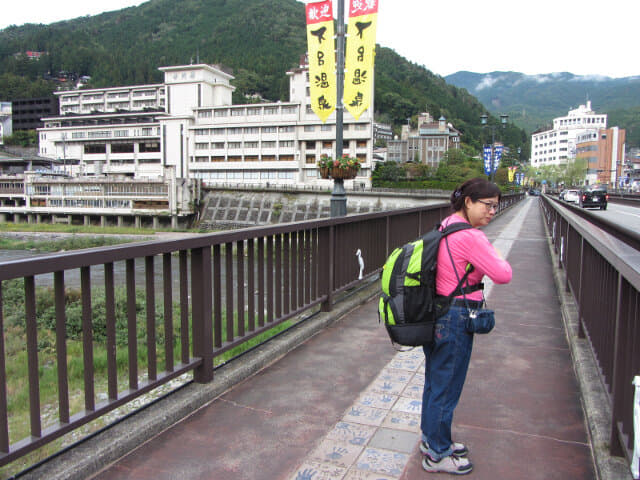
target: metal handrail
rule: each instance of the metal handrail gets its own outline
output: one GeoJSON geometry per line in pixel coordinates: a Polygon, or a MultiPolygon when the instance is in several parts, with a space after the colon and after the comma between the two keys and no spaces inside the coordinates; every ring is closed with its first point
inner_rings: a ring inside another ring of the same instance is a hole
{"type": "Polygon", "coordinates": [[[640,349],[640,257],[638,249],[616,238],[610,226],[608,233],[586,220],[580,209],[568,208],[565,203],[556,201],[545,195],[542,204],[554,247],[558,255],[559,266],[566,271],[566,287],[572,294],[578,308],[578,337],[587,339],[599,368],[601,380],[606,387],[611,409],[611,430],[609,446],[611,454],[630,458],[632,446],[633,420],[633,397],[631,381],[640,368],[640,359],[637,354],[640,349]]]}

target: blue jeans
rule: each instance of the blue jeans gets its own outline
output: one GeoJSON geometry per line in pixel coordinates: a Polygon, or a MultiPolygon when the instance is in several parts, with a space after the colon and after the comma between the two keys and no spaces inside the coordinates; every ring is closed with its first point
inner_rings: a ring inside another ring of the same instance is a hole
{"type": "Polygon", "coordinates": [[[467,333],[465,325],[468,314],[465,307],[452,306],[447,313],[438,319],[436,324],[434,343],[423,347],[425,358],[425,380],[421,418],[422,439],[428,443],[429,447],[428,453],[435,461],[452,454],[452,447],[451,428],[454,410],[458,403],[466,376],[471,355],[473,339],[473,334],[467,333]]]}

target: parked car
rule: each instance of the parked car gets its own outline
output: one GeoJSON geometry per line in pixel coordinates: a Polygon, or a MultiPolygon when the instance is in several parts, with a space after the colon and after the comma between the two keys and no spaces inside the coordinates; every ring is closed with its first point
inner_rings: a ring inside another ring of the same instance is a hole
{"type": "Polygon", "coordinates": [[[579,203],[580,193],[580,191],[576,189],[568,189],[565,193],[565,194],[563,199],[567,202],[579,203]]]}
{"type": "Polygon", "coordinates": [[[589,207],[597,207],[601,210],[606,210],[609,196],[608,195],[607,190],[601,187],[588,187],[580,192],[579,203],[580,207],[584,208],[589,207]]]}
{"type": "Polygon", "coordinates": [[[559,194],[559,199],[561,200],[565,200],[565,195],[568,190],[567,189],[563,189],[559,194]]]}

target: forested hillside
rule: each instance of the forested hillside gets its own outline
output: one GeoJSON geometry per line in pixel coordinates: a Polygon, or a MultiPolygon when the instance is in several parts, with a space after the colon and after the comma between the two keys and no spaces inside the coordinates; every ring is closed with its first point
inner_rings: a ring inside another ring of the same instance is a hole
{"type": "MultiPolygon", "coordinates": [[[[293,0],[151,0],[139,6],[90,17],[84,17],[48,25],[33,25],[13,26],[0,31],[0,100],[49,94],[58,85],[42,79],[49,73],[54,74],[63,71],[92,77],[89,87],[99,87],[161,82],[162,76],[157,67],[195,62],[224,65],[233,69],[235,87],[234,103],[247,102],[245,96],[256,93],[269,100],[286,100],[288,96],[288,78],[285,71],[297,66],[306,49],[304,4],[293,0]],[[19,53],[28,51],[47,52],[38,60],[31,60],[19,53]]],[[[446,83],[443,78],[401,57],[392,50],[379,45],[376,60],[376,116],[378,120],[390,122],[397,129],[411,117],[414,122],[418,113],[427,110],[436,118],[442,115],[463,133],[462,141],[477,148],[485,138],[478,119],[485,110],[481,103],[470,94],[446,83]]],[[[521,146],[528,140],[523,131],[511,125],[504,133],[508,145],[521,146]]]]}
{"type": "Polygon", "coordinates": [[[497,115],[503,113],[509,114],[512,121],[530,133],[543,126],[550,125],[553,118],[567,115],[568,111],[590,100],[595,111],[608,114],[608,125],[626,129],[628,145],[640,147],[640,77],[612,78],[601,76],[577,76],[567,72],[539,75],[527,75],[515,72],[493,72],[484,74],[461,71],[446,77],[447,82],[458,87],[463,88],[476,97],[492,112],[497,115]]]}

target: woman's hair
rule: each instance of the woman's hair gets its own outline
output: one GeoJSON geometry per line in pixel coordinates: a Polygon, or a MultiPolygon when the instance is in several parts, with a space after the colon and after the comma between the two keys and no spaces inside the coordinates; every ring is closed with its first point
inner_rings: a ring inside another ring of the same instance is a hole
{"type": "Polygon", "coordinates": [[[483,178],[479,177],[468,180],[454,190],[451,196],[451,205],[454,211],[459,211],[463,209],[466,197],[468,197],[474,202],[480,199],[486,198],[497,197],[500,201],[501,191],[497,185],[483,178]]]}

